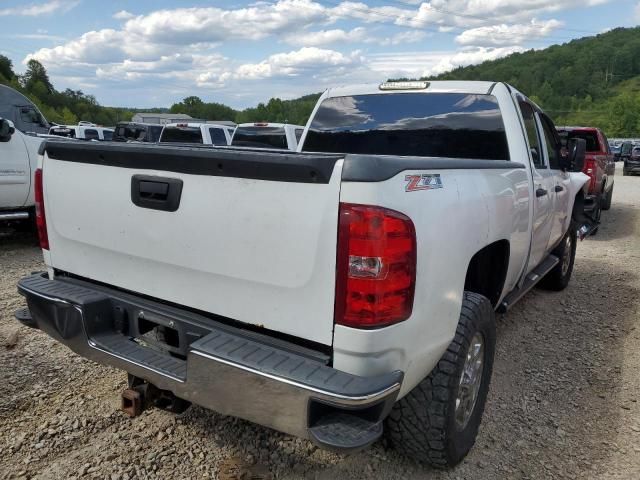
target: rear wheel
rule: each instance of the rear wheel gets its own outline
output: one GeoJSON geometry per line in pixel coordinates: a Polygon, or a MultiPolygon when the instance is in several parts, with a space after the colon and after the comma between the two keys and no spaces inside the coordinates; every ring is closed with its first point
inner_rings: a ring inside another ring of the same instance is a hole
{"type": "Polygon", "coordinates": [[[569,231],[565,234],[559,246],[551,253],[559,258],[558,264],[550,271],[540,283],[542,287],[551,290],[559,291],[564,289],[568,284],[572,274],[575,258],[577,242],[577,233],[575,224],[573,222],[570,224],[569,231]]]}
{"type": "Polygon", "coordinates": [[[495,318],[492,305],[485,296],[465,291],[459,322],[454,339],[432,372],[404,397],[397,402],[387,420],[387,433],[395,448],[409,457],[436,467],[451,467],[460,462],[474,445],[483,413],[491,377],[495,350],[495,318]]]}

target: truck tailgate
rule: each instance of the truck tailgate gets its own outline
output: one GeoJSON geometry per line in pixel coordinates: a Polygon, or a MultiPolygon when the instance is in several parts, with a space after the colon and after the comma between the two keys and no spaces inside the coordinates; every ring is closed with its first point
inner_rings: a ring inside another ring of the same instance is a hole
{"type": "Polygon", "coordinates": [[[339,156],[131,145],[107,145],[50,143],[46,145],[43,166],[45,205],[52,268],[174,303],[325,344],[332,342],[338,207],[342,162],[339,156]],[[174,182],[182,187],[175,210],[171,212],[164,185],[174,182]]]}

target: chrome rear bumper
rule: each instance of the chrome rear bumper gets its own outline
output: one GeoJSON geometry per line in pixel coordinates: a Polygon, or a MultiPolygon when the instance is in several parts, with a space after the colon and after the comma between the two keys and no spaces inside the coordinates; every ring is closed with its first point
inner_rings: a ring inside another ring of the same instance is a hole
{"type": "Polygon", "coordinates": [[[280,340],[225,324],[204,316],[89,282],[62,277],[51,281],[40,273],[21,279],[17,288],[26,298],[33,321],[39,328],[83,357],[124,370],[184,399],[224,414],[238,417],[291,434],[310,439],[322,446],[342,450],[352,450],[364,447],[379,437],[382,432],[382,423],[397,397],[404,375],[398,371],[374,377],[355,376],[332,368],[305,348],[280,340]],[[171,330],[175,341],[163,348],[147,343],[142,331],[151,325],[171,330]],[[340,437],[346,423],[352,429],[347,436],[340,437]]]}

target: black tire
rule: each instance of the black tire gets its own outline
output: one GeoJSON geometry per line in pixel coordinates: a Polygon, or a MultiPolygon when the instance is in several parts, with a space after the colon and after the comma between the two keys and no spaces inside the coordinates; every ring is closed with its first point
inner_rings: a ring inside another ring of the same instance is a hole
{"type": "Polygon", "coordinates": [[[493,308],[488,299],[481,295],[470,292],[465,292],[459,321],[454,339],[434,369],[410,392],[395,404],[386,422],[386,432],[393,446],[400,452],[415,460],[440,468],[452,467],[460,462],[474,445],[482,417],[491,378],[495,349],[495,317],[493,308]],[[457,399],[464,366],[470,351],[470,346],[476,334],[480,335],[484,348],[481,355],[483,360],[482,371],[478,373],[479,387],[465,424],[460,422],[456,411],[457,399]]]}
{"type": "Polygon", "coordinates": [[[559,258],[559,263],[540,281],[540,286],[549,290],[560,291],[566,288],[571,278],[575,260],[575,256],[577,244],[577,232],[575,223],[571,222],[569,229],[558,246],[551,253],[559,258]],[[568,260],[568,264],[563,263],[568,260]]]}
{"type": "Polygon", "coordinates": [[[611,208],[613,191],[614,185],[612,185],[610,189],[606,194],[602,205],[602,210],[608,211],[611,208]]]}

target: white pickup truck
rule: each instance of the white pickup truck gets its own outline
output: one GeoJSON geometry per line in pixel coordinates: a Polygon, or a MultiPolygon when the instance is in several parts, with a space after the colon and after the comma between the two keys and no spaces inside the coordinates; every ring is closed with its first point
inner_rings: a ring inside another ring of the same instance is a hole
{"type": "Polygon", "coordinates": [[[0,137],[0,224],[7,222],[22,221],[33,217],[34,200],[33,179],[38,159],[38,149],[43,140],[37,135],[44,135],[48,132],[49,124],[34,104],[26,97],[19,92],[5,85],[0,85],[0,129],[3,133],[0,137]]]}
{"type": "Polygon", "coordinates": [[[37,166],[38,158],[38,151],[43,139],[34,135],[27,135],[16,129],[12,121],[0,118],[0,223],[27,220],[33,217],[34,199],[34,193],[33,176],[37,166]]]}
{"type": "Polygon", "coordinates": [[[39,328],[84,357],[128,371],[131,388],[123,394],[123,407],[132,414],[139,410],[142,392],[162,392],[163,398],[181,399],[311,440],[322,447],[344,452],[363,448],[382,436],[384,427],[393,445],[413,458],[443,467],[457,464],[472,447],[478,431],[491,378],[496,339],[494,311],[505,311],[540,280],[550,289],[563,290],[572,275],[578,225],[571,215],[583,195],[584,140],[576,139],[563,146],[550,119],[532,102],[507,84],[487,82],[407,82],[330,89],[320,99],[302,136],[303,148],[315,153],[247,149],[45,142],[36,176],[39,234],[48,271],[21,279],[18,287],[29,307],[15,314],[23,323],[39,328]]]}

